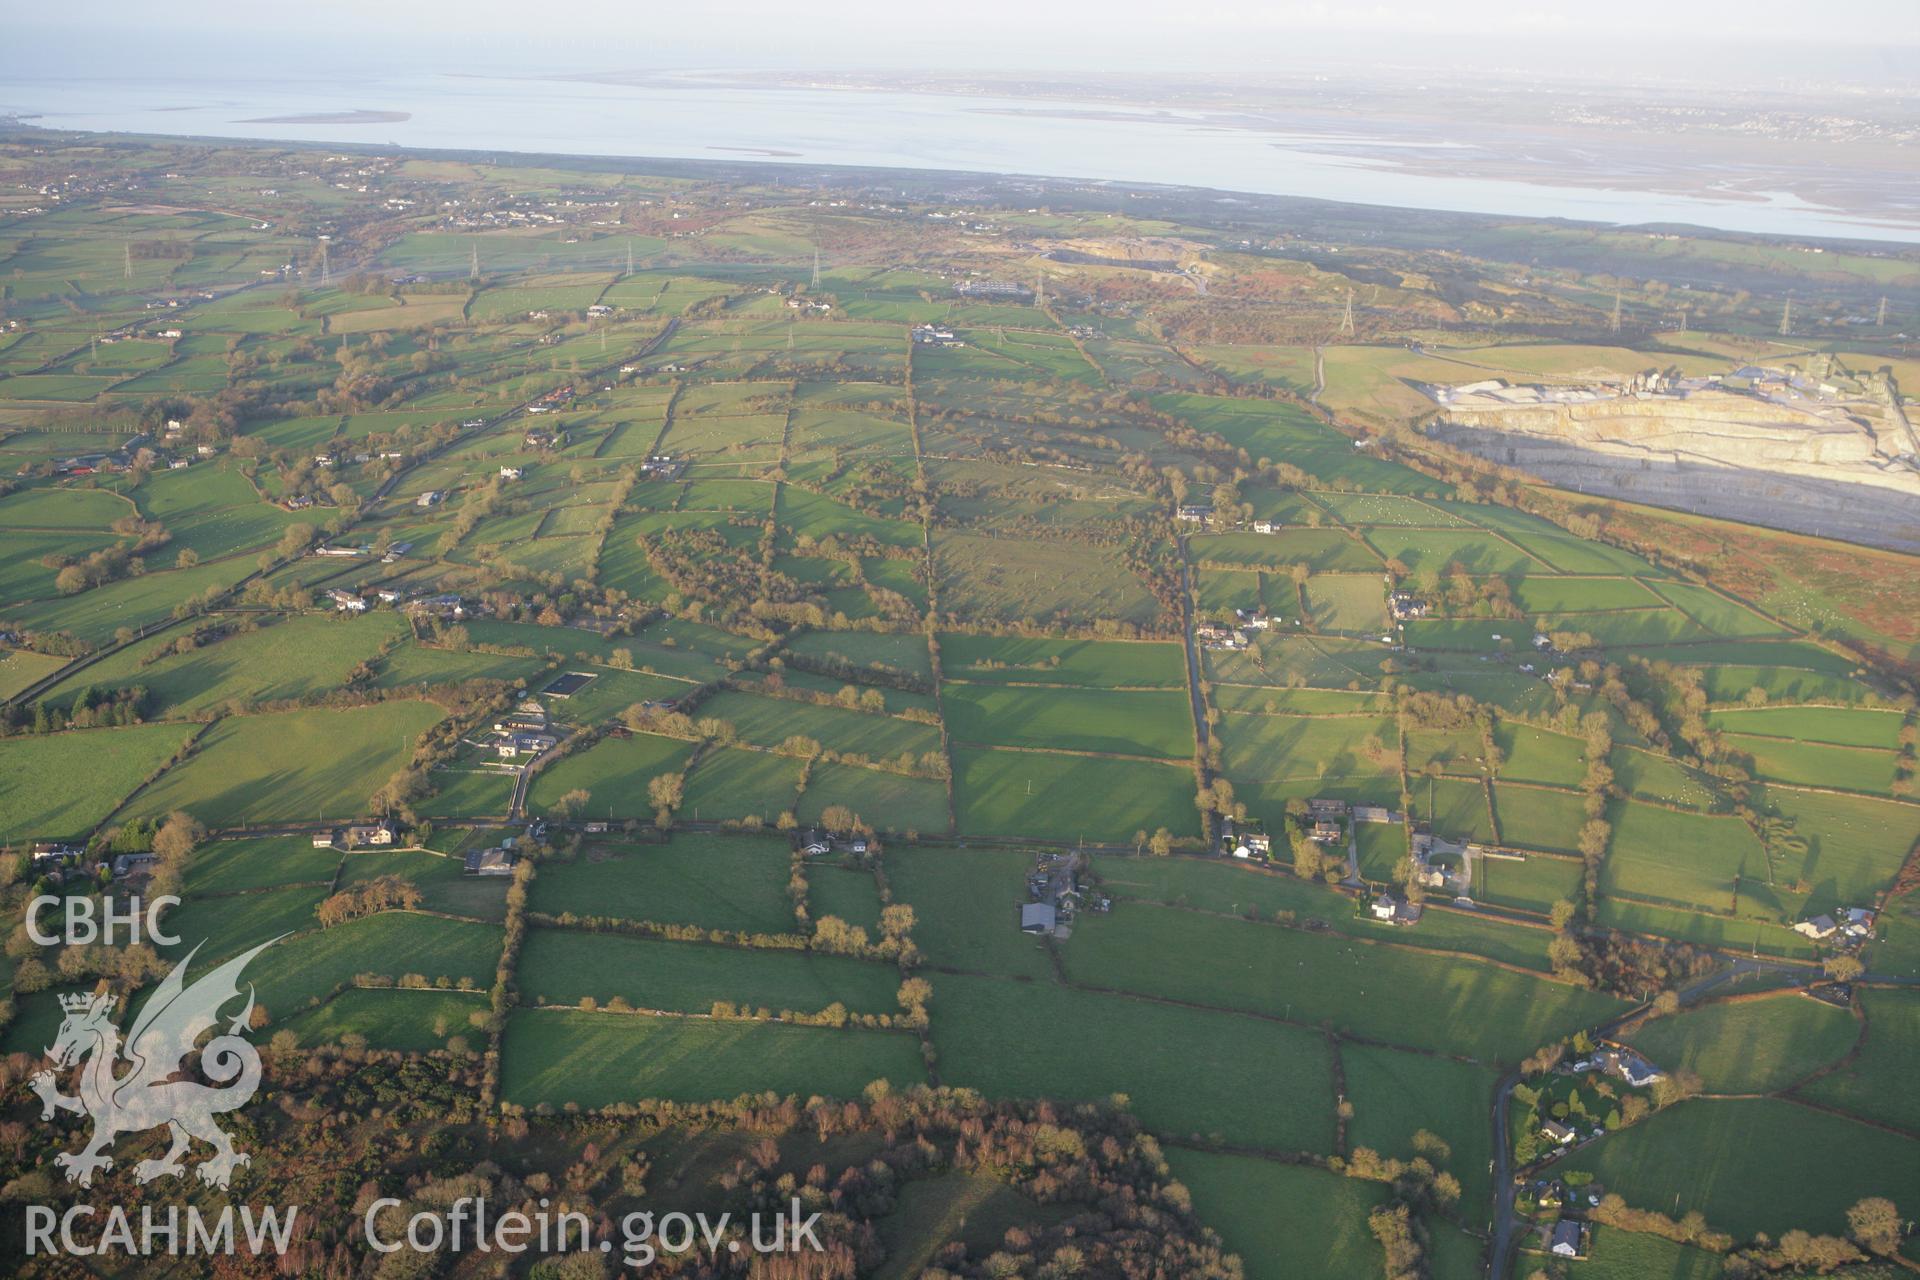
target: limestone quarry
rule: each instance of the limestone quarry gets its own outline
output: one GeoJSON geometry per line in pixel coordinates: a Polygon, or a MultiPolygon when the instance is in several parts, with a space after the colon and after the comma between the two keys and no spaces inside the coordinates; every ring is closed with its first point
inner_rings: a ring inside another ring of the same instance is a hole
{"type": "Polygon", "coordinates": [[[1748,367],[1726,375],[1689,377],[1649,372],[1621,384],[1517,386],[1496,379],[1456,386],[1421,386],[1441,409],[1425,431],[1434,438],[1577,491],[1908,551],[1920,551],[1920,443],[1889,380],[1748,367]]]}

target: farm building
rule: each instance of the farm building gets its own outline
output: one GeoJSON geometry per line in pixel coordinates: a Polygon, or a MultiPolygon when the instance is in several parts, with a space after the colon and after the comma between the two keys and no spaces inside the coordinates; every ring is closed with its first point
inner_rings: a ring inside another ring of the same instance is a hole
{"type": "Polygon", "coordinates": [[[480,876],[502,876],[511,875],[516,858],[512,851],[502,846],[495,846],[487,849],[471,851],[464,858],[464,873],[480,876]]]}
{"type": "Polygon", "coordinates": [[[1372,901],[1370,910],[1375,919],[1398,926],[1415,924],[1420,916],[1420,908],[1395,895],[1382,893],[1372,901]]]}
{"type": "Polygon", "coordinates": [[[346,830],[346,839],[349,847],[369,846],[391,846],[395,841],[398,831],[391,822],[383,820],[377,823],[349,826],[346,830]]]}
{"type": "Polygon", "coordinates": [[[1554,1225],[1551,1235],[1550,1251],[1557,1257],[1578,1258],[1584,1253],[1584,1225],[1576,1220],[1563,1218],[1554,1225]]]}
{"type": "Polygon", "coordinates": [[[1051,903],[1036,902],[1023,905],[1021,912],[1021,928],[1023,932],[1038,934],[1050,933],[1054,931],[1057,921],[1057,911],[1051,903]]]}

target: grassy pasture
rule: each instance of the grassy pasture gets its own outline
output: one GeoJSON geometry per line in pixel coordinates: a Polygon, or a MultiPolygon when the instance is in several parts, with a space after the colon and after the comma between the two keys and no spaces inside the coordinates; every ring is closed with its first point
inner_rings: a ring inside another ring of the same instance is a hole
{"type": "Polygon", "coordinates": [[[1849,1012],[1796,993],[1751,1000],[1719,1001],[1646,1023],[1632,1032],[1628,1042],[1664,1069],[1686,1068],[1698,1074],[1707,1093],[1770,1093],[1789,1087],[1846,1054],[1859,1037],[1859,1028],[1849,1012]]]}
{"type": "Polygon", "coordinates": [[[1494,782],[1494,814],[1500,818],[1500,840],[1517,848],[1541,848],[1555,854],[1573,854],[1580,851],[1580,826],[1587,819],[1580,797],[1566,791],[1547,791],[1541,787],[1506,787],[1494,782]]]}
{"type": "Polygon", "coordinates": [[[685,784],[682,812],[689,818],[706,821],[757,817],[769,825],[795,805],[802,777],[802,762],[797,758],[738,748],[712,748],[703,754],[685,784]]]}
{"type": "MultiPolygon", "coordinates": [[[[1549,933],[1466,911],[1430,910],[1416,930],[1389,931],[1369,917],[1355,915],[1353,900],[1327,887],[1234,862],[1196,857],[1161,858],[1102,855],[1096,867],[1104,888],[1115,897],[1185,908],[1226,916],[1314,922],[1313,927],[1371,940],[1386,938],[1405,946],[1478,955],[1504,963],[1546,971],[1549,933]]],[[[1404,828],[1363,825],[1361,830],[1404,832],[1404,828]]],[[[1398,844],[1404,857],[1404,834],[1398,844]]]]}
{"type": "Polygon", "coordinates": [[[1854,905],[1871,898],[1889,884],[1920,838],[1920,806],[1858,796],[1835,795],[1768,785],[1761,790],[1765,807],[1793,820],[1796,834],[1809,840],[1809,852],[1797,861],[1790,855],[1780,858],[1779,882],[1811,896],[1808,906],[1817,911],[1838,905],[1854,905]]]}
{"type": "Polygon", "coordinates": [[[1612,928],[1737,951],[1746,950],[1762,955],[1807,959],[1814,957],[1814,948],[1808,940],[1779,923],[1745,917],[1705,914],[1687,909],[1602,896],[1599,907],[1598,922],[1612,928]]]}
{"type": "Polygon", "coordinates": [[[1504,758],[1497,775],[1502,779],[1562,787],[1579,787],[1586,771],[1584,746],[1581,739],[1551,732],[1520,723],[1502,720],[1495,728],[1495,744],[1504,758]]]}
{"type": "Polygon", "coordinates": [[[788,644],[786,651],[812,658],[846,663],[863,668],[876,666],[928,678],[931,674],[930,658],[925,638],[917,633],[894,634],[866,632],[815,632],[802,634],[788,644]]]}
{"type": "Polygon", "coordinates": [[[1027,901],[1025,877],[1032,867],[1031,857],[1015,851],[934,847],[890,848],[886,867],[895,900],[915,907],[914,940],[934,967],[1038,980],[1051,971],[1042,943],[1018,930],[1019,907],[1027,901]]]}
{"type": "Polygon", "coordinates": [[[754,932],[792,932],[795,922],[785,893],[789,856],[786,840],[682,833],[665,844],[589,845],[576,859],[547,864],[536,881],[530,902],[532,910],[554,915],[598,916],[754,932]]]}
{"type": "Polygon", "coordinates": [[[418,735],[443,715],[439,708],[424,702],[397,701],[344,710],[314,709],[223,719],[206,732],[189,758],[168,771],[133,802],[127,816],[153,816],[183,808],[211,827],[331,816],[343,820],[366,811],[367,798],[407,759],[418,735]]]}
{"type": "Polygon", "coordinates": [[[816,862],[807,868],[809,912],[815,920],[831,915],[852,924],[867,928],[871,933],[877,929],[881,908],[877,887],[871,874],[864,869],[816,862]]]}
{"type": "Polygon", "coordinates": [[[1489,858],[1478,861],[1474,896],[1496,904],[1545,913],[1559,900],[1577,901],[1583,877],[1582,865],[1574,861],[1536,856],[1520,862],[1489,858]]]}
{"type": "Polygon", "coordinates": [[[1220,1233],[1227,1248],[1242,1257],[1248,1280],[1290,1280],[1305,1273],[1331,1280],[1372,1280],[1381,1273],[1383,1252],[1367,1227],[1367,1214],[1387,1197],[1384,1185],[1341,1177],[1319,1169],[1282,1164],[1253,1157],[1177,1149],[1168,1155],[1175,1175],[1191,1194],[1196,1214],[1220,1233]]]}
{"type": "Polygon", "coordinates": [[[24,736],[0,741],[0,842],[83,837],[108,817],[134,788],[161,766],[189,739],[189,729],[178,725],[149,725],[126,728],[75,731],[43,736],[24,736]]]}
{"type": "Polygon", "coordinates": [[[1344,1044],[1340,1048],[1343,1077],[1355,1112],[1346,1129],[1350,1146],[1367,1146],[1386,1156],[1409,1159],[1416,1155],[1412,1135],[1423,1129],[1439,1135],[1451,1148],[1451,1157],[1436,1163],[1460,1179],[1462,1215],[1469,1226],[1478,1226],[1491,1217],[1491,1181],[1486,1168],[1492,1156],[1488,1119],[1498,1075],[1490,1068],[1366,1045],[1344,1044]]]}
{"type": "Polygon", "coordinates": [[[941,633],[939,640],[944,675],[949,679],[980,683],[1040,683],[1099,688],[1185,688],[1185,666],[1181,647],[1174,643],[1064,640],[941,633]]]}
{"type": "Polygon", "coordinates": [[[375,656],[383,645],[405,633],[405,623],[395,614],[383,611],[350,620],[320,614],[274,620],[255,631],[243,631],[191,651],[148,660],[166,649],[176,633],[136,643],[55,686],[44,696],[58,706],[86,687],[104,691],[142,685],[149,691],[148,718],[185,715],[217,707],[231,700],[265,702],[302,697],[341,687],[354,666],[375,656]]]}
{"type": "Polygon", "coordinates": [[[1533,614],[1570,614],[1625,609],[1658,608],[1662,600],[1634,578],[1557,577],[1531,574],[1510,583],[1514,602],[1520,609],[1533,614]]]}
{"type": "Polygon", "coordinates": [[[1698,1209],[1713,1226],[1743,1239],[1763,1230],[1775,1236],[1795,1227],[1817,1233],[1846,1234],[1845,1209],[1863,1197],[1882,1194],[1900,1204],[1920,1201],[1920,1142],[1777,1099],[1694,1099],[1613,1133],[1555,1167],[1588,1170],[1609,1187],[1622,1189],[1631,1204],[1672,1212],[1698,1209]]]}
{"type": "Polygon", "coordinates": [[[1223,772],[1257,815],[1274,824],[1288,798],[1321,795],[1397,804],[1400,790],[1392,744],[1397,741],[1397,727],[1390,718],[1363,715],[1347,716],[1242,715],[1224,715],[1216,731],[1223,746],[1223,772]]]}
{"type": "Polygon", "coordinates": [[[1166,826],[1177,835],[1198,835],[1198,822],[1190,801],[1195,784],[1190,766],[1040,752],[958,747],[953,753],[953,781],[957,828],[959,833],[1109,842],[1130,840],[1134,832],[1166,826]]]}
{"type": "Polygon", "coordinates": [[[1920,993],[1901,989],[1869,988],[1860,991],[1860,1004],[1867,1020],[1865,1035],[1855,1055],[1835,1071],[1813,1080],[1797,1090],[1799,1096],[1920,1135],[1920,1096],[1910,1087],[1913,1065],[1920,1053],[1920,993]]]}
{"type": "Polygon", "coordinates": [[[1515,1061],[1549,1038],[1600,1020],[1620,1005],[1612,998],[1506,970],[1466,957],[1367,944],[1359,940],[1201,916],[1145,904],[1079,924],[1064,957],[1070,979],[1147,995],[1294,1019],[1390,1044],[1468,1054],[1488,1060],[1515,1061]]]}
{"type": "Polygon", "coordinates": [[[1688,814],[1627,801],[1610,806],[1613,837],[1601,874],[1602,893],[1616,892],[1653,901],[1723,911],[1731,910],[1736,879],[1746,877],[1765,882],[1767,875],[1766,856],[1750,830],[1737,818],[1688,814]]]}
{"type": "Polygon", "coordinates": [[[10,697],[53,674],[66,664],[67,659],[25,650],[0,649],[0,698],[10,697]]]}
{"type": "Polygon", "coordinates": [[[1711,632],[1729,638],[1780,636],[1790,634],[1789,629],[1709,587],[1693,583],[1668,580],[1651,584],[1653,590],[1711,632]]]}
{"type": "Polygon", "coordinates": [[[934,566],[943,608],[964,617],[1012,621],[1056,616],[1113,618],[1138,623],[1150,623],[1158,617],[1159,607],[1142,582],[1126,568],[1117,554],[1100,547],[1080,547],[1072,557],[1063,557],[1056,542],[940,530],[934,535],[934,566]]]}
{"type": "Polygon", "coordinates": [[[604,739],[537,772],[526,797],[530,810],[548,815],[563,795],[585,790],[589,797],[579,811],[589,818],[652,818],[654,802],[647,795],[647,780],[684,770],[694,745],[644,732],[626,739],[604,739]]]}
{"type": "Polygon", "coordinates": [[[1662,1280],[1718,1280],[1723,1271],[1722,1256],[1655,1236],[1600,1225],[1591,1232],[1588,1256],[1567,1265],[1568,1280],[1644,1280],[1648,1277],[1658,1277],[1662,1280]]]}
{"type": "Polygon", "coordinates": [[[1723,739],[1728,749],[1752,759],[1754,775],[1767,780],[1809,787],[1883,795],[1891,795],[1898,759],[1890,752],[1866,748],[1848,747],[1726,733],[1723,739]]]}
{"type": "MultiPolygon", "coordinates": [[[[268,948],[248,967],[247,979],[257,985],[260,1000],[276,1018],[288,1018],[324,999],[338,986],[352,982],[358,974],[371,973],[396,978],[413,973],[432,979],[466,980],[482,992],[493,977],[503,940],[498,926],[411,913],[386,912],[324,930],[314,929],[268,948]]],[[[217,939],[225,945],[229,936],[223,933],[217,939]]]]}
{"type": "Polygon", "coordinates": [[[698,714],[731,723],[739,733],[740,742],[772,748],[794,734],[810,737],[834,752],[862,754],[877,759],[890,759],[905,753],[915,757],[940,748],[939,732],[935,726],[881,714],[875,714],[728,689],[702,703],[698,714]]]}
{"type": "Polygon", "coordinates": [[[1444,571],[1458,565],[1473,574],[1499,574],[1552,572],[1554,568],[1500,537],[1485,532],[1403,528],[1391,526],[1380,526],[1367,529],[1366,539],[1382,559],[1397,559],[1416,573],[1429,570],[1444,571]]]}
{"type": "Polygon", "coordinates": [[[337,1044],[350,1035],[362,1037],[370,1047],[407,1052],[423,1052],[444,1048],[450,1038],[461,1037],[471,1048],[482,1044],[485,1036],[471,1022],[472,1015],[487,1012],[486,994],[438,990],[353,988],[342,992],[326,1003],[286,1019],[282,1027],[293,1032],[303,1046],[337,1044]]]}
{"type": "Polygon", "coordinates": [[[1124,1093],[1144,1123],[1163,1135],[1231,1135],[1237,1143],[1287,1150],[1329,1151],[1333,1135],[1333,1077],[1326,1041],[1314,1032],[1235,1015],[1068,989],[1051,982],[1024,984],[982,976],[937,975],[933,979],[933,1029],[943,1082],[974,1087],[994,1097],[1053,1097],[1093,1101],[1124,1093]],[[1277,1080],[1287,1081],[1287,1104],[1248,1109],[1245,1102],[1277,1080]],[[1138,1047],[1152,1044],[1181,1046],[1179,1054],[1142,1054],[1138,1047]]]}
{"type": "Polygon", "coordinates": [[[313,849],[310,837],[298,835],[251,840],[219,841],[202,846],[193,854],[185,884],[192,895],[225,893],[301,883],[330,883],[343,855],[331,849],[313,849]]]}
{"type": "Polygon", "coordinates": [[[1380,579],[1372,574],[1353,576],[1348,575],[1316,574],[1307,581],[1305,591],[1308,614],[1317,630],[1329,632],[1357,632],[1365,634],[1381,634],[1388,624],[1385,601],[1385,589],[1380,579]]]}
{"type": "Polygon", "coordinates": [[[588,996],[602,1002],[619,996],[638,1008],[704,1014],[718,1001],[728,1001],[747,1009],[764,1008],[775,1012],[816,1013],[837,1002],[853,1013],[896,1013],[899,971],[891,966],[842,957],[791,951],[763,951],[558,929],[534,929],[527,938],[517,970],[518,982],[533,1003],[576,1004],[588,996]]]}
{"type": "MultiPolygon", "coordinates": [[[[464,859],[461,855],[417,850],[361,851],[347,855],[342,863],[340,881],[343,888],[386,875],[397,876],[416,885],[422,892],[424,909],[465,918],[496,922],[505,920],[505,900],[508,883],[505,877],[468,876],[464,871],[464,859]]],[[[479,847],[486,842],[482,832],[473,832],[471,847],[479,847]]]]}
{"type": "Polygon", "coordinates": [[[1853,747],[1887,750],[1895,750],[1904,717],[1899,711],[1811,705],[1744,709],[1716,709],[1707,714],[1709,726],[1729,733],[1853,747]]]}
{"type": "Polygon", "coordinates": [[[685,1102],[728,1100],[744,1094],[770,1092],[783,1095],[855,1098],[874,1080],[886,1079],[898,1088],[925,1081],[916,1039],[897,1032],[802,1027],[766,1022],[729,1022],[559,1010],[520,1010],[510,1017],[502,1048],[502,1097],[519,1105],[577,1103],[588,1108],[651,1098],[685,1102]]]}
{"type": "Polygon", "coordinates": [[[949,683],[942,697],[950,734],[955,741],[972,744],[1034,747],[1183,759],[1191,757],[1194,747],[1191,709],[1185,691],[1087,691],[1068,689],[996,687],[949,683]]]}
{"type": "Polygon", "coordinates": [[[1279,570],[1294,564],[1305,564],[1315,573],[1366,573],[1378,571],[1382,563],[1365,542],[1337,529],[1289,528],[1274,534],[1230,533],[1199,535],[1189,539],[1190,553],[1195,563],[1279,570]]]}
{"type": "Polygon", "coordinates": [[[816,763],[794,812],[802,823],[817,822],[826,808],[839,804],[863,816],[876,830],[931,835],[947,833],[950,823],[945,782],[835,763],[816,763]]]}

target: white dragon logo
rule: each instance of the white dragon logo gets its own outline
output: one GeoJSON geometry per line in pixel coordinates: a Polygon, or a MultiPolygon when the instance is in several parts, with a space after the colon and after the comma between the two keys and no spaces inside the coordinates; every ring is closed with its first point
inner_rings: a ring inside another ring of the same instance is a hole
{"type": "Polygon", "coordinates": [[[182,977],[198,946],[169,973],[143,1005],[124,1042],[109,1016],[116,1001],[110,993],[61,996],[65,1017],[47,1054],[58,1070],[82,1060],[75,1096],[60,1095],[53,1069],[39,1071],[29,1082],[43,1103],[43,1121],[62,1109],[91,1117],[95,1130],[82,1152],[56,1155],[69,1181],[90,1187],[95,1171],[110,1171],[114,1162],[106,1153],[118,1135],[167,1126],[172,1142],[163,1159],[140,1161],[134,1173],[139,1184],[186,1171],[181,1158],[195,1137],[213,1147],[216,1154],[195,1166],[196,1175],[207,1185],[226,1188],[236,1167],[251,1162],[212,1121],[216,1114],[237,1109],[251,1099],[261,1080],[261,1063],[254,1046],[241,1037],[255,1006],[250,985],[245,1008],[200,1051],[200,1069],[214,1084],[171,1078],[184,1067],[201,1035],[218,1024],[220,1007],[239,995],[238,978],[247,963],[276,938],[224,963],[188,987],[182,977]],[[131,1066],[123,1075],[114,1073],[122,1059],[131,1066]]]}

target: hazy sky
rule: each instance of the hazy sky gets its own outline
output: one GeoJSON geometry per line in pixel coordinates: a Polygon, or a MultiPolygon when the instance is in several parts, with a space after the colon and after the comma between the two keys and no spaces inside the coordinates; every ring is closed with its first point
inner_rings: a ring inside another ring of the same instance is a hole
{"type": "Polygon", "coordinates": [[[15,77],[65,76],[158,63],[186,71],[246,58],[311,71],[316,64],[386,70],[410,63],[435,71],[465,60],[477,69],[580,70],[697,67],[859,68],[1025,70],[1112,68],[1257,73],[1263,69],[1312,70],[1317,60],[1423,62],[1457,66],[1518,60],[1590,76],[1647,72],[1769,80],[1781,75],[1911,81],[1920,39],[1920,0],[1615,0],[940,0],[918,4],[896,0],[575,0],[554,6],[517,0],[329,0],[306,4],[262,4],[255,0],[84,0],[66,5],[22,4],[0,19],[0,71],[15,77]]]}

